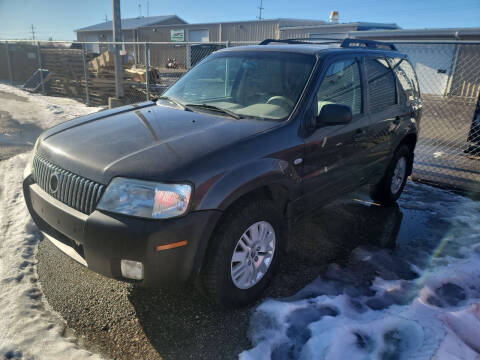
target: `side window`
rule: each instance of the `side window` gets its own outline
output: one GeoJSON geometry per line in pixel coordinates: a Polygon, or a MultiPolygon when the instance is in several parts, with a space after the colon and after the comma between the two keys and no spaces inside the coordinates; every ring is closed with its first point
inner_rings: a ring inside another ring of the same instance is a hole
{"type": "Polygon", "coordinates": [[[350,107],[353,115],[361,113],[362,103],[362,96],[360,75],[359,66],[355,59],[344,59],[336,62],[330,65],[322,82],[317,92],[318,110],[318,114],[319,114],[323,105],[332,103],[346,105],[350,107]]]}
{"type": "Polygon", "coordinates": [[[395,77],[388,63],[385,59],[381,58],[374,59],[370,58],[366,58],[365,64],[366,66],[366,74],[368,85],[368,110],[373,113],[382,111],[386,109],[390,106],[396,104],[396,86],[395,77]]]}
{"type": "Polygon", "coordinates": [[[389,59],[389,60],[398,80],[399,86],[400,95],[400,99],[402,103],[410,103],[419,99],[420,95],[419,92],[419,88],[415,72],[412,66],[408,60],[399,58],[389,59]]]}

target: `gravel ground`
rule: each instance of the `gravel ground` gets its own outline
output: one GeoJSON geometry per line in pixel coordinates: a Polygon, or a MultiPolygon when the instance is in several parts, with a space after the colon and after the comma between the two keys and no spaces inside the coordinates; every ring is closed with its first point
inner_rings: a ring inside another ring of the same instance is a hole
{"type": "MultiPolygon", "coordinates": [[[[206,301],[191,287],[172,289],[146,289],[103,277],[90,271],[64,255],[48,241],[43,241],[39,246],[37,267],[40,281],[49,304],[64,317],[70,327],[74,329],[86,348],[114,359],[225,359],[236,358],[239,352],[250,347],[248,333],[251,311],[254,306],[238,310],[221,310],[206,301]]],[[[299,222],[295,230],[295,245],[284,259],[280,271],[263,297],[288,297],[294,294],[326,270],[326,266],[333,261],[340,263],[347,258],[353,248],[364,242],[381,244],[386,247],[393,243],[400,227],[402,214],[398,207],[383,209],[347,199],[334,204],[299,222]]]]}

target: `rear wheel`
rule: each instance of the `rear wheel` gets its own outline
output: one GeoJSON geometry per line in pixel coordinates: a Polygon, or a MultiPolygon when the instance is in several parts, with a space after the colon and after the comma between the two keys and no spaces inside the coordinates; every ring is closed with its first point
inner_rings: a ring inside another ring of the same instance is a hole
{"type": "Polygon", "coordinates": [[[411,167],[412,155],[410,148],[406,145],[402,145],[396,151],[393,159],[381,181],[377,184],[371,187],[370,195],[374,201],[382,205],[393,205],[400,196],[405,186],[408,175],[408,169],[411,167]]]}
{"type": "Polygon", "coordinates": [[[270,202],[250,199],[249,201],[243,201],[229,210],[222,221],[209,247],[206,262],[202,272],[202,280],[206,295],[224,307],[236,307],[245,305],[254,301],[259,297],[273,276],[284,248],[285,231],[281,215],[270,202]]]}

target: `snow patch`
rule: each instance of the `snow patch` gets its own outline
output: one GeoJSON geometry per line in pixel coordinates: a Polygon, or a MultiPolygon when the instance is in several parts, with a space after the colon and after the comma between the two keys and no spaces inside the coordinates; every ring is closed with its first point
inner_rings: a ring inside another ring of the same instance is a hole
{"type": "Polygon", "coordinates": [[[38,280],[35,267],[35,258],[36,246],[41,236],[29,215],[24,202],[22,190],[23,170],[29,155],[22,154],[0,162],[0,319],[0,357],[7,359],[51,359],[56,358],[61,359],[100,358],[78,347],[73,336],[65,337],[66,325],[62,318],[50,308],[43,296],[38,280]]]}
{"type": "Polygon", "coordinates": [[[6,84],[0,84],[0,91],[13,94],[25,99],[25,101],[15,100],[10,99],[2,101],[0,110],[6,111],[12,115],[12,117],[20,123],[33,123],[43,129],[46,129],[59,123],[92,113],[104,109],[101,107],[88,107],[84,104],[72,99],[59,97],[46,96],[39,94],[34,94],[6,84]]]}
{"type": "Polygon", "coordinates": [[[410,183],[400,202],[401,207],[416,212],[420,211],[425,218],[425,227],[417,229],[419,234],[390,250],[369,246],[361,246],[353,251],[347,264],[343,266],[332,264],[325,275],[318,278],[291,298],[265,301],[256,308],[251,319],[250,338],[254,347],[239,354],[240,359],[351,359],[480,359],[480,203],[443,190],[410,183]]]}

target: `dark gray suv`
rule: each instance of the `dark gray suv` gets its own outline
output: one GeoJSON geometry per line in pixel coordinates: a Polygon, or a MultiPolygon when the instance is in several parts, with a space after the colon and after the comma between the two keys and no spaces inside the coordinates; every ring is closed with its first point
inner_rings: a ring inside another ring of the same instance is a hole
{"type": "Polygon", "coordinates": [[[383,205],[393,204],[400,195],[411,172],[421,113],[420,95],[415,73],[406,56],[387,44],[347,39],[340,46],[305,44],[293,40],[265,41],[261,45],[223,49],[209,56],[192,69],[155,102],[145,102],[85,116],[54,127],[41,134],[34,148],[34,155],[25,172],[24,192],[27,205],[34,220],[45,236],[62,250],[94,271],[118,279],[130,279],[149,286],[192,281],[209,296],[223,306],[241,306],[256,299],[271,279],[289,240],[289,225],[299,217],[343,194],[370,183],[372,199],[383,205]]]}

